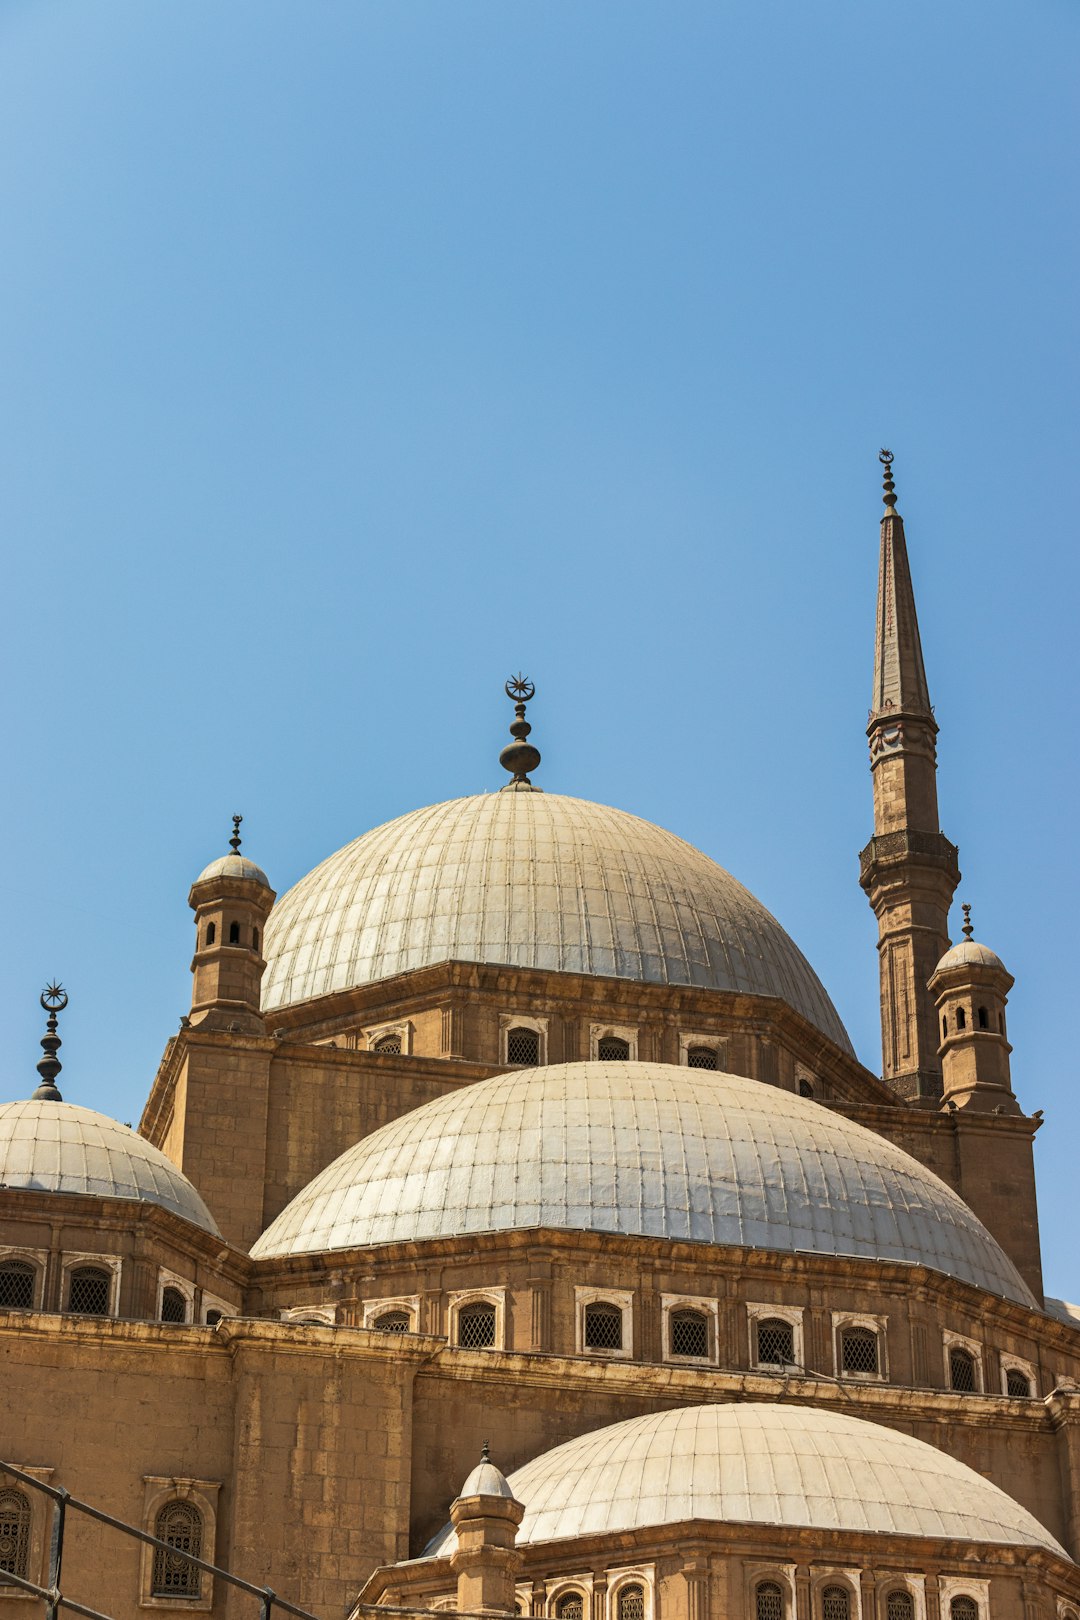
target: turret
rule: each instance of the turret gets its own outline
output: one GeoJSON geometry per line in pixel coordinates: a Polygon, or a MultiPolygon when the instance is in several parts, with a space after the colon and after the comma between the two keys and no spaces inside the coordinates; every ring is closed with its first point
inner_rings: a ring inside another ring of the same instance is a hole
{"type": "Polygon", "coordinates": [[[261,951],[266,920],[276,897],[263,870],[240,853],[240,816],[234,816],[231,852],[208,865],[190,888],[189,904],[195,912],[196,948],[191,967],[194,974],[190,1026],[212,1029],[231,1029],[259,1035],[265,1031],[260,1009],[261,980],[266,965],[261,951]]]}
{"type": "Polygon", "coordinates": [[[1021,1112],[1011,1087],[1010,1052],[1005,1020],[1006,997],[1015,982],[997,955],[973,938],[969,905],[964,905],[964,939],[944,953],[930,980],[938,1016],[945,1105],[950,1108],[1014,1114],[1021,1112]]]}
{"type": "Polygon", "coordinates": [[[937,1101],[942,1095],[942,1074],[935,1011],[927,984],[949,943],[947,918],[959,875],[956,849],[939,829],[936,778],[936,724],[927,684],[902,519],[896,510],[890,451],[883,451],[885,512],[881,525],[873,700],[867,728],[874,795],[874,835],[862,852],[860,881],[877,916],[884,1080],[907,1100],[937,1101]]]}
{"type": "Polygon", "coordinates": [[[522,1554],[516,1550],[516,1533],[525,1512],[522,1503],[517,1502],[503,1473],[491,1463],[486,1442],[478,1465],[468,1476],[457,1499],[451,1505],[450,1514],[457,1536],[457,1546],[450,1558],[451,1567],[457,1576],[457,1610],[512,1615],[515,1608],[515,1578],[522,1561],[522,1554]]]}

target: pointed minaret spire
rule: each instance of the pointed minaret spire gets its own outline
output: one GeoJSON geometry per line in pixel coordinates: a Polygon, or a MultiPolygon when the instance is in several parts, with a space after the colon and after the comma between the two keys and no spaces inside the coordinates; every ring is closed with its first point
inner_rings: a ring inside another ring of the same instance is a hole
{"type": "Polygon", "coordinates": [[[54,1083],[63,1066],[56,1055],[62,1043],[57,1031],[59,1014],[68,1004],[68,996],[60,982],[52,981],[41,994],[40,1005],[48,1014],[46,1033],[40,1043],[44,1054],[36,1066],[42,1081],[32,1094],[32,1100],[62,1101],[62,1096],[54,1083]]]}
{"type": "Polygon", "coordinates": [[[884,1079],[908,1099],[938,1100],[943,1090],[935,1008],[926,984],[949,943],[947,927],[950,902],[959,878],[956,849],[940,832],[936,777],[936,724],[927,684],[903,523],[897,510],[891,451],[881,450],[885,511],[881,522],[873,696],[867,729],[874,793],[874,837],[861,854],[861,883],[878,918],[884,1079]]]}

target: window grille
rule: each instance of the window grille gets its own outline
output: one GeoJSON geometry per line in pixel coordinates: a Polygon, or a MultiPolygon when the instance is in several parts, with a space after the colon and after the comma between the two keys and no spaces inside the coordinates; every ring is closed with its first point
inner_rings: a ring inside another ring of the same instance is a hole
{"type": "Polygon", "coordinates": [[[7,1584],[2,1581],[3,1574],[12,1574],[28,1580],[31,1524],[31,1505],[27,1496],[17,1489],[0,1490],[0,1585],[7,1584]]]}
{"type": "Polygon", "coordinates": [[[783,1620],[784,1605],[782,1588],[776,1582],[766,1581],[758,1584],[755,1593],[755,1620],[783,1620]]]}
{"type": "Polygon", "coordinates": [[[824,1589],[822,1596],[822,1620],[850,1620],[850,1597],[846,1588],[839,1586],[831,1586],[824,1589]]]}
{"type": "Polygon", "coordinates": [[[757,1359],[759,1363],[771,1365],[795,1365],[793,1326],[780,1319],[763,1319],[758,1321],[756,1329],[757,1359]]]}
{"type": "Polygon", "coordinates": [[[888,1594],[886,1602],[886,1620],[915,1620],[914,1602],[910,1593],[903,1589],[897,1589],[888,1594]]]}
{"type": "Polygon", "coordinates": [[[402,1055],[402,1039],[400,1034],[387,1034],[375,1042],[373,1050],[378,1053],[385,1055],[402,1055]]]}
{"type": "Polygon", "coordinates": [[[111,1277],[108,1271],[95,1267],[79,1267],[70,1272],[67,1308],[69,1312],[104,1316],[109,1315],[111,1277]]]}
{"type": "Polygon", "coordinates": [[[491,1303],[483,1302],[461,1308],[458,1317],[458,1346],[470,1348],[494,1347],[496,1337],[496,1309],[491,1303]]]}
{"type": "Polygon", "coordinates": [[[645,1597],[644,1590],[639,1584],[623,1586],[618,1593],[618,1620],[644,1620],[645,1612],[645,1597]]]}
{"type": "Polygon", "coordinates": [[[575,1592],[562,1595],[557,1601],[555,1608],[556,1620],[583,1620],[584,1606],[582,1594],[575,1592]]]}
{"type": "Polygon", "coordinates": [[[598,1041],[597,1054],[599,1061],[627,1061],[630,1056],[630,1043],[624,1039],[613,1036],[605,1036],[598,1041]]]}
{"type": "Polygon", "coordinates": [[[506,1060],[509,1064],[525,1066],[538,1066],[540,1062],[540,1039],[537,1031],[523,1027],[514,1027],[507,1032],[507,1056],[506,1060]]]}
{"type": "Polygon", "coordinates": [[[12,1258],[0,1265],[0,1308],[29,1309],[33,1308],[33,1303],[36,1268],[30,1263],[12,1258]]]}
{"type": "Polygon", "coordinates": [[[971,1596],[961,1595],[953,1598],[950,1604],[950,1620],[978,1620],[979,1614],[978,1604],[971,1596]]]}
{"type": "Polygon", "coordinates": [[[670,1346],[672,1355],[707,1358],[709,1351],[708,1318],[701,1312],[694,1310],[680,1310],[672,1313],[670,1319],[670,1346]]]}
{"type": "Polygon", "coordinates": [[[178,1288],[168,1287],[163,1290],[160,1316],[161,1322],[179,1324],[185,1323],[187,1319],[187,1302],[183,1294],[178,1288]]]}
{"type": "Polygon", "coordinates": [[[623,1313],[619,1307],[609,1303],[600,1302],[586,1306],[584,1324],[584,1342],[587,1349],[621,1349],[623,1337],[622,1328],[623,1313]]]}
{"type": "Polygon", "coordinates": [[[1009,1396],[1021,1398],[1030,1398],[1032,1392],[1029,1378],[1020,1369],[1008,1368],[1006,1375],[1006,1389],[1009,1396]]]}
{"type": "Polygon", "coordinates": [[[798,1092],[801,1097],[813,1099],[814,1095],[814,1089],[812,1083],[805,1079],[800,1079],[798,1088],[798,1092]]]}
{"type": "Polygon", "coordinates": [[[687,1054],[687,1067],[712,1071],[717,1071],[719,1067],[717,1052],[714,1048],[698,1045],[689,1048],[687,1054]]]}
{"type": "Polygon", "coordinates": [[[869,1329],[858,1327],[849,1327],[841,1331],[841,1370],[846,1373],[875,1374],[879,1373],[878,1344],[876,1333],[869,1329]]]}
{"type": "Polygon", "coordinates": [[[950,1387],[954,1392],[976,1393],[975,1358],[969,1351],[960,1347],[954,1347],[950,1350],[949,1359],[950,1387]]]}
{"type": "Polygon", "coordinates": [[[382,1313],[371,1324],[376,1331],[394,1334],[404,1333],[410,1331],[411,1321],[410,1314],[403,1310],[393,1310],[382,1313]]]}
{"type": "Polygon", "coordinates": [[[188,1553],[197,1558],[202,1558],[203,1523],[201,1514],[195,1506],[186,1501],[173,1501],[164,1506],[155,1520],[154,1535],[177,1551],[154,1550],[151,1591],[153,1597],[189,1598],[199,1599],[201,1586],[201,1571],[179,1554],[188,1553]]]}

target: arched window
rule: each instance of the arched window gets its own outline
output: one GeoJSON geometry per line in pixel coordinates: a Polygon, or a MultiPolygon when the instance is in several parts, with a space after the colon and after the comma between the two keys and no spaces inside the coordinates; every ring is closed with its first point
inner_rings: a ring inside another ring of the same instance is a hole
{"type": "Polygon", "coordinates": [[[784,1610],[783,1589],[778,1583],[771,1581],[763,1581],[758,1584],[755,1590],[755,1620],[783,1620],[784,1610]]]}
{"type": "Polygon", "coordinates": [[[790,1323],[781,1319],[765,1318],[759,1320],[756,1325],[757,1361],[762,1364],[782,1366],[795,1364],[793,1327],[790,1323]]]}
{"type": "Polygon", "coordinates": [[[801,1097],[813,1099],[814,1095],[814,1089],[811,1082],[804,1078],[799,1080],[798,1092],[801,1097]]]}
{"type": "Polygon", "coordinates": [[[850,1595],[846,1587],[835,1585],[824,1588],[821,1601],[822,1620],[850,1620],[850,1595]]]}
{"type": "Polygon", "coordinates": [[[718,1056],[715,1048],[700,1045],[688,1047],[687,1056],[687,1067],[712,1071],[717,1071],[719,1067],[718,1056]]]}
{"type": "Polygon", "coordinates": [[[187,1322],[187,1302],[184,1295],[180,1289],[169,1286],[163,1290],[161,1303],[160,1318],[162,1322],[180,1324],[187,1322]]]}
{"type": "Polygon", "coordinates": [[[494,1347],[496,1338],[496,1308],[487,1300],[464,1306],[459,1312],[457,1342],[459,1346],[469,1348],[494,1347]]]}
{"type": "Polygon", "coordinates": [[[617,1608],[618,1620],[645,1620],[645,1596],[643,1587],[637,1584],[623,1586],[619,1591],[617,1608]]]}
{"type": "Polygon", "coordinates": [[[1024,1372],[1015,1368],[1008,1368],[1006,1375],[1006,1389],[1009,1396],[1019,1398],[1030,1398],[1032,1393],[1030,1380],[1024,1372]]]}
{"type": "Polygon", "coordinates": [[[623,1314],[621,1309],[612,1303],[600,1301],[587,1304],[584,1315],[584,1344],[587,1349],[621,1349],[623,1341],[623,1314]]]}
{"type": "Polygon", "coordinates": [[[540,1062],[540,1039],[537,1031],[524,1027],[513,1027],[507,1033],[506,1061],[510,1064],[524,1066],[538,1066],[540,1062]]]}
{"type": "Polygon", "coordinates": [[[977,1013],[978,1021],[978,1027],[983,1030],[989,1029],[988,1013],[985,1006],[980,1006],[977,1013]]]}
{"type": "Polygon", "coordinates": [[[979,1611],[977,1602],[968,1595],[958,1595],[951,1600],[950,1607],[950,1620],[979,1620],[979,1611]]]}
{"type": "Polygon", "coordinates": [[[401,1055],[402,1049],[402,1039],[400,1033],[390,1033],[378,1039],[373,1046],[372,1050],[383,1055],[401,1055]]]}
{"type": "Polygon", "coordinates": [[[2,1581],[3,1574],[12,1574],[30,1580],[29,1567],[31,1520],[31,1502],[24,1493],[15,1489],[0,1489],[0,1585],[7,1584],[2,1581]]]}
{"type": "Polygon", "coordinates": [[[943,1014],[942,1021],[942,1034],[943,1038],[947,1038],[948,1031],[947,1016],[943,1014]]]}
{"type": "Polygon", "coordinates": [[[0,1263],[0,1308],[13,1309],[33,1309],[36,1268],[29,1262],[13,1258],[0,1263]]]}
{"type": "Polygon", "coordinates": [[[371,1324],[373,1329],[380,1332],[392,1334],[399,1334],[409,1332],[411,1325],[411,1318],[408,1311],[395,1309],[384,1312],[375,1318],[371,1324]]]}
{"type": "Polygon", "coordinates": [[[846,1373],[875,1374],[879,1373],[878,1341],[876,1332],[867,1328],[854,1326],[842,1329],[840,1337],[842,1371],[846,1373]]]}
{"type": "Polygon", "coordinates": [[[260,944],[259,937],[259,932],[258,928],[253,928],[252,933],[252,947],[257,953],[260,944]]]}
{"type": "Polygon", "coordinates": [[[240,923],[237,921],[232,921],[229,927],[229,944],[236,945],[240,944],[240,923]]]}
{"type": "Polygon", "coordinates": [[[702,1312],[687,1308],[673,1311],[670,1317],[670,1354],[706,1359],[709,1353],[709,1318],[702,1312]]]}
{"type": "Polygon", "coordinates": [[[959,1346],[953,1346],[949,1353],[950,1386],[953,1391],[968,1393],[976,1392],[977,1386],[975,1356],[968,1350],[959,1346]]]}
{"type": "Polygon", "coordinates": [[[191,1502],[177,1500],[167,1503],[157,1515],[153,1532],[156,1538],[167,1543],[172,1552],[158,1547],[154,1553],[151,1587],[151,1596],[160,1597],[199,1599],[201,1590],[201,1571],[181,1554],[190,1554],[197,1559],[202,1557],[203,1529],[202,1515],[191,1502]]]}
{"type": "Polygon", "coordinates": [[[111,1277],[109,1271],[93,1266],[80,1266],[70,1271],[68,1283],[67,1311],[75,1313],[108,1316],[110,1303],[111,1277]]]}
{"type": "Polygon", "coordinates": [[[555,1605],[555,1614],[558,1620],[583,1620],[584,1606],[583,1597],[580,1592],[566,1592],[558,1598],[555,1605]]]}
{"type": "Polygon", "coordinates": [[[888,1593],[886,1601],[886,1620],[915,1620],[915,1611],[913,1598],[910,1592],[901,1588],[888,1593]]]}
{"type": "Polygon", "coordinates": [[[206,1325],[211,1326],[216,1326],[223,1318],[223,1313],[214,1307],[206,1311],[205,1320],[206,1325]]]}
{"type": "Polygon", "coordinates": [[[616,1036],[605,1036],[598,1041],[597,1056],[599,1061],[627,1061],[630,1056],[630,1043],[624,1039],[616,1036]]]}
{"type": "Polygon", "coordinates": [[[211,946],[215,944],[216,940],[216,923],[212,921],[207,924],[205,942],[207,946],[211,946]]]}
{"type": "Polygon", "coordinates": [[[966,1029],[966,1010],[962,1007],[958,1007],[956,1013],[956,1023],[958,1031],[966,1029]]]}

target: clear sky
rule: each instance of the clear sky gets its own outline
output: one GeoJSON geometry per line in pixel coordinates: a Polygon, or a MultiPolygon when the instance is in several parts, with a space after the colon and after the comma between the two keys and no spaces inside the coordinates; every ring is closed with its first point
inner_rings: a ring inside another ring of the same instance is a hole
{"type": "Polygon", "coordinates": [[[1,1098],[33,1089],[45,979],[64,978],[64,1096],[136,1122],[164,1043],[190,1001],[190,881],[226,844],[231,812],[280,893],[342,843],[408,808],[499,785],[510,670],[531,674],[543,786],[628,808],[679,832],[732,870],[777,914],[820,972],[867,1064],[879,1063],[875,924],[857,882],[857,853],[872,829],[866,747],[880,494],[878,446],[892,446],[939,723],[943,828],[957,843],[977,930],[1017,975],[1009,1016],[1019,1097],[1047,1115],[1037,1148],[1048,1290],[1080,1300],[1073,1203],[1077,1131],[1076,608],[1077,64],[1080,14],[1074,0],[760,3],[737,0],[154,0],[0,0],[0,484],[5,545],[1,1098]]]}

